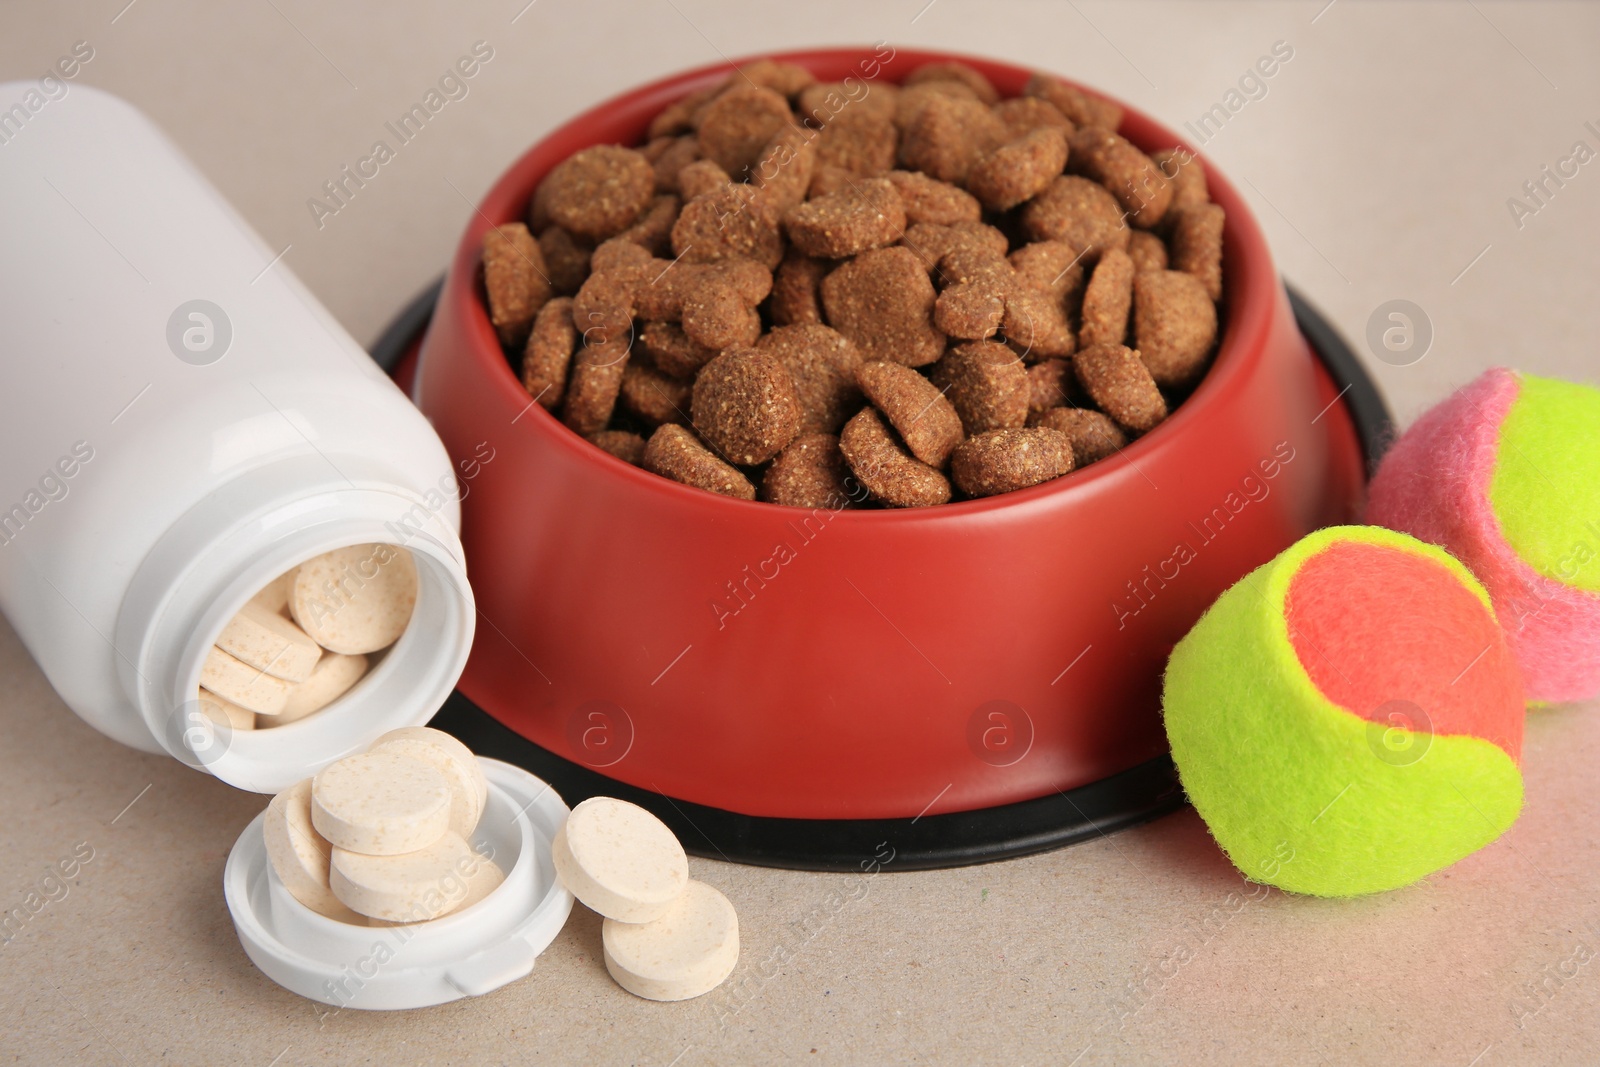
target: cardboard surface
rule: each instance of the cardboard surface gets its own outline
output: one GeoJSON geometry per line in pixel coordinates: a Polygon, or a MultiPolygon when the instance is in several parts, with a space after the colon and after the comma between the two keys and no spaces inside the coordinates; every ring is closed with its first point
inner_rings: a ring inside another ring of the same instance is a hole
{"type": "MultiPolygon", "coordinates": [[[[404,1014],[333,1013],[271,985],[243,956],[223,905],[220,880],[227,849],[264,802],[162,758],[134,753],[94,733],[61,704],[8,627],[0,627],[0,911],[45,900],[0,947],[0,1052],[17,1062],[136,1063],[865,1063],[1593,1063],[1600,1040],[1600,786],[1600,703],[1533,712],[1524,749],[1527,808],[1505,839],[1417,886],[1357,902],[1303,900],[1249,885],[1227,864],[1192,811],[1057,853],[955,871],[868,876],[780,872],[691,859],[691,876],[719,887],[739,909],[745,951],[733,979],[709,996],[679,1005],[641,1002],[614,986],[600,962],[600,920],[580,908],[528,979],[484,998],[404,1014]],[[77,852],[77,876],[56,883],[46,871],[77,852]]],[[[153,114],[359,340],[372,340],[392,313],[441,270],[474,200],[525,145],[572,112],[656,75],[734,55],[807,43],[881,40],[986,53],[1067,73],[1125,98],[1181,129],[1220,102],[1276,40],[1295,51],[1203,146],[1250,194],[1285,274],[1330,315],[1373,369],[1402,422],[1494,362],[1595,381],[1594,235],[1600,228],[1600,172],[1588,164],[1535,200],[1522,188],[1584,141],[1600,150],[1600,69],[1591,62],[1600,9],[1558,4],[978,5],[968,1],[762,6],[691,0],[325,6],[297,0],[221,5],[163,0],[64,5],[28,0],[0,10],[0,80],[36,77],[81,39],[96,49],[78,79],[119,92],[153,114]],[[336,213],[316,219],[307,204],[480,39],[495,50],[468,86],[336,213]],[[1375,356],[1365,341],[1369,315],[1393,298],[1424,307],[1434,334],[1426,357],[1375,356]]]]}

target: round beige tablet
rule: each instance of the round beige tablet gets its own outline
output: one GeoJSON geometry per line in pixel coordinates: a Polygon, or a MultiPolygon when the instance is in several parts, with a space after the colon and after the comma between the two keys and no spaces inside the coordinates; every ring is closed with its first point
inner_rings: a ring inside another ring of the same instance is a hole
{"type": "Polygon", "coordinates": [[[281,615],[288,616],[288,600],[293,580],[298,568],[292,568],[271,581],[252,597],[249,603],[281,615]]]}
{"type": "Polygon", "coordinates": [[[337,898],[354,910],[369,917],[396,922],[428,921],[461,908],[470,893],[469,875],[484,862],[459,835],[448,832],[426,847],[399,855],[375,856],[335,847],[330,860],[330,884],[337,898]]]}
{"type": "Polygon", "coordinates": [[[282,725],[296,721],[324,708],[343,695],[364,676],[368,666],[366,656],[330,653],[323,656],[305,681],[292,685],[286,701],[280,711],[271,716],[272,722],[258,722],[258,727],[282,725]]]}
{"type": "Polygon", "coordinates": [[[200,686],[236,704],[255,712],[271,715],[281,712],[288,700],[293,683],[277,678],[243,662],[219,648],[213,646],[208,652],[202,666],[200,686]]]}
{"type": "MultiPolygon", "coordinates": [[[[505,882],[505,874],[497,864],[478,855],[475,868],[466,878],[466,893],[464,899],[447,914],[466,909],[484,899],[505,882]]],[[[409,921],[397,921],[371,917],[366,918],[367,926],[378,927],[409,925],[409,921]]]]}
{"type": "Polygon", "coordinates": [[[408,625],[416,602],[418,583],[415,564],[409,551],[389,544],[365,544],[338,549],[301,564],[291,587],[289,605],[294,620],[314,641],[330,651],[348,654],[368,653],[386,647],[396,641],[408,625]]]}
{"type": "Polygon", "coordinates": [[[579,901],[605,917],[631,923],[649,922],[664,914],[688,882],[687,858],[681,845],[668,827],[652,814],[636,805],[610,797],[593,797],[576,806],[551,843],[554,866],[563,884],[579,901]]]}
{"type": "Polygon", "coordinates": [[[690,881],[665,915],[649,923],[626,923],[607,918],[602,925],[603,958],[608,971],[621,987],[642,998],[660,1001],[678,1001],[700,996],[718,986],[735,968],[740,950],[737,916],[730,902],[717,889],[697,881],[690,881]]]}
{"type": "Polygon", "coordinates": [[[451,829],[469,839],[476,827],[487,798],[487,781],[476,758],[467,747],[455,738],[440,731],[425,727],[409,727],[391,731],[374,742],[369,751],[396,751],[408,753],[436,767],[451,785],[452,797],[451,829]]]}
{"type": "Polygon", "coordinates": [[[285,887],[294,898],[312,910],[329,918],[360,924],[364,919],[338,900],[330,887],[330,866],[331,846],[313,827],[311,819],[312,779],[306,779],[276,795],[268,805],[263,825],[266,851],[271,865],[285,887]]]}
{"type": "Polygon", "coordinates": [[[225,724],[234,730],[255,730],[256,714],[249,709],[240,706],[200,687],[197,698],[202,712],[214,723],[225,724]]]}
{"type": "Polygon", "coordinates": [[[291,620],[276,612],[250,602],[225,625],[216,642],[217,646],[241,661],[266,673],[290,682],[304,681],[309,676],[322,655],[323,649],[291,620]]]}
{"type": "Polygon", "coordinates": [[[321,770],[312,781],[312,823],[329,842],[340,848],[375,856],[391,856],[430,847],[450,830],[450,789],[443,775],[430,764],[399,751],[367,752],[340,760],[321,770]]]}

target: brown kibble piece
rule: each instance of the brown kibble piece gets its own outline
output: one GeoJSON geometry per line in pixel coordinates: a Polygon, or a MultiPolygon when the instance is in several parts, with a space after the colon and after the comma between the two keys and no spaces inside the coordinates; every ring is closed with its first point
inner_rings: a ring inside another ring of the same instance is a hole
{"type": "Polygon", "coordinates": [[[797,110],[808,123],[822,129],[836,117],[849,111],[860,111],[882,118],[894,120],[899,87],[894,84],[880,81],[871,83],[852,78],[850,82],[818,82],[807,87],[799,94],[797,110]]]}
{"type": "Polygon", "coordinates": [[[625,272],[630,279],[643,274],[645,269],[655,261],[649,250],[621,234],[598,245],[590,256],[591,275],[625,272]]]}
{"type": "Polygon", "coordinates": [[[670,235],[680,209],[680,199],[671,193],[655,196],[650,206],[633,225],[614,238],[636,244],[653,256],[659,256],[667,253],[670,247],[670,235]]]}
{"type": "Polygon", "coordinates": [[[820,284],[827,321],[859,348],[865,360],[888,360],[908,366],[921,366],[933,362],[944,352],[945,336],[932,325],[932,313],[936,297],[931,281],[914,253],[901,246],[866,251],[829,273],[820,284]]]}
{"type": "Polygon", "coordinates": [[[663,424],[649,438],[644,451],[642,464],[646,470],[686,485],[712,492],[745,500],[755,500],[755,489],[744,474],[709,451],[689,429],[677,424],[663,424]]]}
{"type": "Polygon", "coordinates": [[[1078,379],[1098,407],[1125,429],[1137,433],[1148,432],[1167,416],[1166,404],[1139,353],[1118,344],[1101,344],[1084,349],[1076,354],[1073,364],[1078,379]]]}
{"type": "Polygon", "coordinates": [[[590,442],[615,457],[636,466],[642,466],[646,443],[644,437],[630,431],[616,430],[603,430],[586,437],[590,442]]]}
{"type": "Polygon", "coordinates": [[[1161,238],[1150,232],[1139,230],[1131,232],[1128,253],[1133,261],[1136,273],[1152,270],[1165,270],[1168,266],[1168,250],[1161,238]]]}
{"type": "Polygon", "coordinates": [[[1018,428],[1026,425],[1031,389],[1029,373],[1015,353],[1004,345],[984,340],[955,346],[933,366],[931,378],[933,384],[942,390],[956,412],[966,433],[972,435],[998,429],[1018,428]]]}
{"type": "Polygon", "coordinates": [[[955,185],[935,179],[915,171],[893,170],[886,177],[892,182],[899,193],[908,223],[924,223],[940,225],[980,221],[982,208],[976,197],[955,185]]]}
{"type": "Polygon", "coordinates": [[[564,398],[567,376],[578,334],[572,319],[573,299],[559,296],[547,302],[536,317],[525,348],[522,366],[522,383],[534,400],[548,410],[555,410],[564,398]]]}
{"type": "Polygon", "coordinates": [[[1009,259],[1018,277],[1024,284],[1050,293],[1055,300],[1064,302],[1077,295],[1083,284],[1084,275],[1083,256],[1071,245],[1064,241],[1045,240],[1032,242],[1014,251],[1009,259]]]}
{"type": "Polygon", "coordinates": [[[1054,104],[1041,97],[1024,96],[1001,101],[992,109],[1005,125],[1011,138],[1017,138],[1039,128],[1057,128],[1069,135],[1076,127],[1054,104]]]}
{"type": "Polygon", "coordinates": [[[934,318],[935,326],[950,337],[973,340],[989,338],[999,331],[1004,321],[1012,285],[998,265],[1004,261],[998,259],[982,264],[983,269],[976,272],[964,270],[954,264],[961,262],[957,257],[945,257],[939,275],[946,284],[936,301],[934,318]]]}
{"type": "Polygon", "coordinates": [[[718,350],[700,345],[688,338],[678,323],[657,321],[646,322],[639,333],[638,345],[660,370],[673,377],[689,379],[703,366],[718,354],[718,350]]]}
{"type": "Polygon", "coordinates": [[[1128,249],[1129,231],[1123,220],[1123,212],[1115,197],[1098,183],[1076,175],[1055,177],[1047,187],[1024,206],[1021,217],[1023,229],[1031,240],[1062,240],[1083,252],[1087,257],[1094,258],[1105,248],[1128,249]]]}
{"type": "Polygon", "coordinates": [[[729,79],[730,84],[736,79],[753,83],[764,88],[770,89],[792,100],[816,81],[815,76],[806,68],[793,63],[763,58],[738,68],[729,79]]]}
{"type": "Polygon", "coordinates": [[[838,167],[858,176],[873,177],[887,173],[894,167],[898,148],[898,132],[890,118],[860,109],[846,109],[828,122],[816,139],[817,161],[823,165],[838,167]]]}
{"type": "Polygon", "coordinates": [[[928,272],[934,272],[946,257],[959,252],[978,257],[1005,257],[1008,242],[1004,234],[996,228],[977,221],[962,221],[947,226],[921,223],[909,227],[902,240],[903,246],[912,251],[928,272]]]}
{"type": "Polygon", "coordinates": [[[546,267],[547,275],[556,294],[567,296],[575,295],[589,274],[592,246],[575,238],[567,231],[557,226],[550,226],[540,234],[539,243],[546,267]]]}
{"type": "Polygon", "coordinates": [[[1006,298],[1006,314],[1002,327],[1007,341],[1026,362],[1070,355],[1076,347],[1075,335],[1061,302],[1045,291],[1017,283],[1006,298]]]}
{"type": "Polygon", "coordinates": [[[896,363],[875,361],[862,364],[857,373],[857,381],[868,400],[894,427],[911,453],[919,460],[935,468],[942,468],[948,460],[951,451],[964,437],[962,422],[955,409],[934,384],[916,371],[896,363]]]}
{"type": "Polygon", "coordinates": [[[809,255],[827,258],[844,258],[900,240],[906,229],[906,217],[895,185],[884,178],[862,179],[848,190],[797,205],[784,216],[784,226],[792,244],[809,255]]]}
{"type": "Polygon", "coordinates": [[[903,135],[920,112],[930,101],[941,98],[951,98],[981,103],[971,88],[958,81],[930,81],[914,86],[901,88],[896,97],[893,121],[903,135]]]}
{"type": "Polygon", "coordinates": [[[1183,209],[1177,213],[1172,233],[1172,268],[1198,277],[1212,301],[1220,300],[1222,293],[1222,264],[1225,211],[1218,205],[1208,203],[1183,209]]]}
{"type": "Polygon", "coordinates": [[[1126,337],[1133,292],[1134,264],[1128,253],[1118,250],[1109,250],[1102,255],[1091,276],[1083,296],[1078,344],[1082,347],[1099,344],[1122,344],[1126,337]]]}
{"type": "Polygon", "coordinates": [[[1134,337],[1139,353],[1157,385],[1177,388],[1189,385],[1203,372],[1208,354],[1216,340],[1218,325],[1215,306],[1206,292],[1203,283],[1192,274],[1170,270],[1140,274],[1134,281],[1134,337]]]}
{"type": "Polygon", "coordinates": [[[684,168],[701,158],[697,138],[691,134],[666,139],[666,146],[650,160],[655,173],[656,191],[660,193],[680,193],[679,177],[684,168]]]}
{"type": "Polygon", "coordinates": [[[815,199],[846,191],[858,178],[843,168],[831,165],[819,164],[814,170],[811,183],[808,189],[808,198],[815,199]]]}
{"type": "Polygon", "coordinates": [[[684,201],[690,201],[706,195],[721,192],[733,181],[720,165],[710,159],[698,159],[687,164],[678,172],[677,183],[684,201]]]}
{"type": "Polygon", "coordinates": [[[800,433],[836,433],[864,401],[856,377],[863,360],[858,348],[835,329],[819,324],[800,324],[776,327],[757,342],[756,349],[779,359],[790,373],[801,412],[800,433]]]}
{"type": "Polygon", "coordinates": [[[1076,385],[1070,362],[1064,359],[1049,359],[1026,368],[1029,385],[1028,414],[1030,418],[1052,408],[1071,404],[1070,392],[1076,385]]]}
{"type": "Polygon", "coordinates": [[[826,262],[803,254],[791,247],[775,272],[769,308],[771,319],[775,326],[807,324],[821,324],[823,320],[820,298],[820,284],[830,267],[826,262]]]}
{"type": "Polygon", "coordinates": [[[1196,157],[1185,149],[1177,148],[1158,151],[1152,157],[1161,172],[1174,186],[1173,198],[1169,210],[1180,210],[1210,202],[1208,184],[1204,167],[1196,157]]]}
{"type": "MultiPolygon", "coordinates": [[[[574,298],[572,309],[573,322],[586,346],[630,346],[632,339],[632,326],[635,309],[635,286],[626,273],[619,271],[597,271],[590,275],[574,298]]],[[[619,242],[620,246],[633,247],[626,242],[619,242]]]]}
{"type": "Polygon", "coordinates": [[[1119,128],[1123,112],[1120,106],[1108,100],[1085,92],[1051,75],[1036,72],[1025,86],[1023,95],[1040,97],[1049,101],[1077,126],[1097,126],[1113,131],[1119,128]]]}
{"type": "Polygon", "coordinates": [[[629,357],[625,341],[582,346],[573,361],[563,408],[562,421],[577,433],[587,436],[605,429],[612,417],[629,357]]]}
{"type": "MultiPolygon", "coordinates": [[[[685,336],[697,346],[719,350],[735,344],[752,344],[760,334],[761,324],[756,308],[771,290],[772,276],[763,266],[743,257],[729,257],[710,263],[684,263],[655,259],[624,271],[622,281],[629,286],[638,317],[654,322],[678,321],[685,336]]],[[[663,369],[676,374],[676,368],[663,364],[663,369]]]]}
{"type": "Polygon", "coordinates": [[[515,349],[525,345],[537,313],[551,297],[552,291],[540,246],[523,223],[515,222],[492,228],[485,233],[483,251],[484,282],[490,318],[504,346],[515,349]]]}
{"type": "Polygon", "coordinates": [[[1006,210],[1038,194],[1061,172],[1068,158],[1067,137],[1061,129],[1041,127],[981,157],[968,171],[966,183],[969,190],[988,208],[1006,210]]]}
{"type": "Polygon", "coordinates": [[[772,90],[747,84],[736,84],[725,90],[707,105],[699,114],[697,135],[702,156],[716,162],[730,175],[742,176],[757,163],[764,148],[780,130],[794,121],[785,96],[772,90]]]}
{"type": "Polygon", "coordinates": [[[967,439],[955,450],[951,460],[951,476],[957,487],[970,496],[983,497],[1027,488],[1064,475],[1073,469],[1074,461],[1072,446],[1067,436],[1053,429],[1040,427],[992,430],[967,439]]]}
{"type": "Polygon", "coordinates": [[[935,305],[935,325],[950,336],[968,340],[986,339],[1002,329],[1007,340],[1018,346],[1024,357],[1034,360],[1071,353],[1076,343],[1062,303],[1047,290],[1025,284],[1005,257],[987,249],[957,248],[940,259],[938,274],[945,286],[935,305]]]}
{"type": "Polygon", "coordinates": [[[779,226],[779,212],[773,200],[763,191],[744,184],[730,184],[717,191],[696,197],[683,206],[671,235],[674,254],[686,263],[705,263],[736,256],[754,259],[770,270],[776,267],[783,255],[783,241],[779,226]]]}
{"type": "Polygon", "coordinates": [[[741,465],[755,465],[770,459],[798,435],[801,424],[801,409],[792,376],[778,357],[752,348],[736,347],[723,352],[702,369],[694,382],[692,397],[693,425],[702,438],[730,462],[741,465]]]}
{"type": "Polygon", "coordinates": [[[648,132],[650,138],[687,133],[693,129],[693,117],[706,103],[718,94],[722,86],[716,86],[695,91],[669,105],[651,121],[648,132]]]}
{"type": "Polygon", "coordinates": [[[975,98],[988,105],[994,105],[999,99],[999,92],[986,76],[970,65],[957,61],[937,61],[922,64],[908,73],[902,84],[907,87],[936,82],[956,82],[966,86],[975,98]]]}
{"type": "Polygon", "coordinates": [[[761,499],[771,503],[789,506],[838,510],[853,506],[852,479],[835,435],[824,433],[810,433],[799,436],[775,458],[764,474],[761,489],[761,499]]]}
{"type": "Polygon", "coordinates": [[[1109,130],[1097,127],[1086,127],[1075,132],[1071,139],[1072,167],[1104,185],[1116,198],[1134,225],[1147,229],[1161,222],[1170,205],[1174,189],[1153,160],[1130,142],[1109,130]]]}
{"type": "Polygon", "coordinates": [[[946,503],[950,498],[950,483],[939,471],[911,456],[891,434],[876,410],[866,406],[847,423],[840,436],[840,448],[852,472],[874,497],[889,505],[899,507],[928,506],[946,503]]]}
{"type": "Polygon", "coordinates": [[[1029,425],[1049,428],[1065,434],[1072,444],[1075,466],[1081,467],[1113,455],[1127,444],[1127,435],[1104,413],[1090,409],[1066,407],[1054,407],[1030,418],[1029,425]]]}
{"type": "Polygon", "coordinates": [[[555,166],[541,183],[540,191],[552,221],[575,235],[597,241],[611,237],[632,225],[641,213],[647,209],[655,192],[655,171],[649,160],[637,151],[614,145],[599,145],[583,149],[555,166]]]}
{"type": "Polygon", "coordinates": [[[752,345],[760,335],[761,323],[756,307],[770,292],[771,274],[757,264],[745,259],[730,259],[714,264],[673,267],[673,288],[681,297],[681,324],[686,335],[697,344],[720,351],[734,345],[752,345]]]}
{"type": "MultiPolygon", "coordinates": [[[[900,162],[940,180],[964,183],[974,162],[1003,144],[1006,137],[1006,127],[987,106],[977,100],[945,95],[933,95],[917,112],[906,128],[899,147],[900,162]]],[[[928,87],[961,83],[933,82],[928,87]]]]}
{"type": "Polygon", "coordinates": [[[643,360],[635,358],[630,360],[625,369],[620,388],[620,399],[625,409],[651,426],[672,422],[688,423],[691,400],[692,382],[671,377],[643,360]]]}
{"type": "Polygon", "coordinates": [[[764,148],[752,171],[752,183],[767,194],[775,210],[782,212],[802,202],[806,196],[818,161],[818,150],[812,133],[793,124],[782,128],[764,148]]]}

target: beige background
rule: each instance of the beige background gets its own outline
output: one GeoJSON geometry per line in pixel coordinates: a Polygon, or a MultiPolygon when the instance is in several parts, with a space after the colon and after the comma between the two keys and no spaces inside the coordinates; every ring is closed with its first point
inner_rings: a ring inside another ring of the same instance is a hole
{"type": "MultiPolygon", "coordinates": [[[[693,860],[694,874],[723,888],[740,909],[745,941],[738,986],[680,1006],[640,1002],[612,986],[599,961],[599,923],[580,911],[526,981],[479,1000],[405,1014],[322,1013],[259,976],[236,945],[218,885],[227,849],[261,803],[172,762],[119,749],[64,708],[8,629],[0,626],[0,910],[12,907],[81,841],[95,850],[77,880],[0,951],[0,1055],[15,1062],[296,1064],[345,1062],[826,1063],[830,1062],[1591,1064],[1600,1058],[1600,963],[1557,983],[1555,967],[1600,948],[1600,705],[1544,710],[1529,718],[1526,812],[1503,840],[1418,886],[1372,899],[1331,903],[1270,894],[1239,906],[1244,886],[1192,812],[1069,850],[981,868],[873,878],[766,871],[693,860]],[[825,903],[834,889],[859,898],[833,913],[825,903]]],[[[1387,299],[1408,298],[1426,310],[1435,334],[1428,356],[1403,369],[1368,359],[1402,420],[1494,362],[1593,381],[1600,162],[1584,168],[1518,229],[1505,201],[1600,125],[1600,8],[1573,4],[1124,4],[954,0],[779,5],[668,0],[329,5],[308,0],[7,2],[0,6],[0,79],[35,77],[80,39],[96,50],[80,79],[121,93],[154,115],[360,340],[371,341],[394,310],[440,271],[475,199],[528,143],[572,112],[657,74],[768,48],[878,40],[974,51],[1072,74],[1179,126],[1210,108],[1279,39],[1295,56],[1205,149],[1249,195],[1285,272],[1363,351],[1367,317],[1387,299]],[[342,211],[318,229],[305,203],[479,39],[495,49],[466,99],[452,103],[342,211]]]]}

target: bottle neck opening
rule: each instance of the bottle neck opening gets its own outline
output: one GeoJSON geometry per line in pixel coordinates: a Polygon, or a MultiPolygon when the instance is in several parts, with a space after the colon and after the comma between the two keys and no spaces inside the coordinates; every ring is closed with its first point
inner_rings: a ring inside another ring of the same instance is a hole
{"type": "Polygon", "coordinates": [[[475,609],[459,542],[444,510],[380,477],[365,477],[341,460],[342,476],[329,483],[330,465],[291,460],[244,475],[208,498],[174,524],[141,565],[122,608],[115,641],[123,687],[159,745],[176,758],[236,786],[258,792],[276,792],[361,749],[387,730],[427,722],[447,698],[466,663],[474,631],[475,609]],[[393,545],[409,551],[417,569],[417,601],[405,630],[354,687],[326,707],[295,722],[265,730],[232,729],[205,716],[198,699],[202,664],[224,627],[252,596],[283,572],[333,549],[369,543],[393,545]]]}

